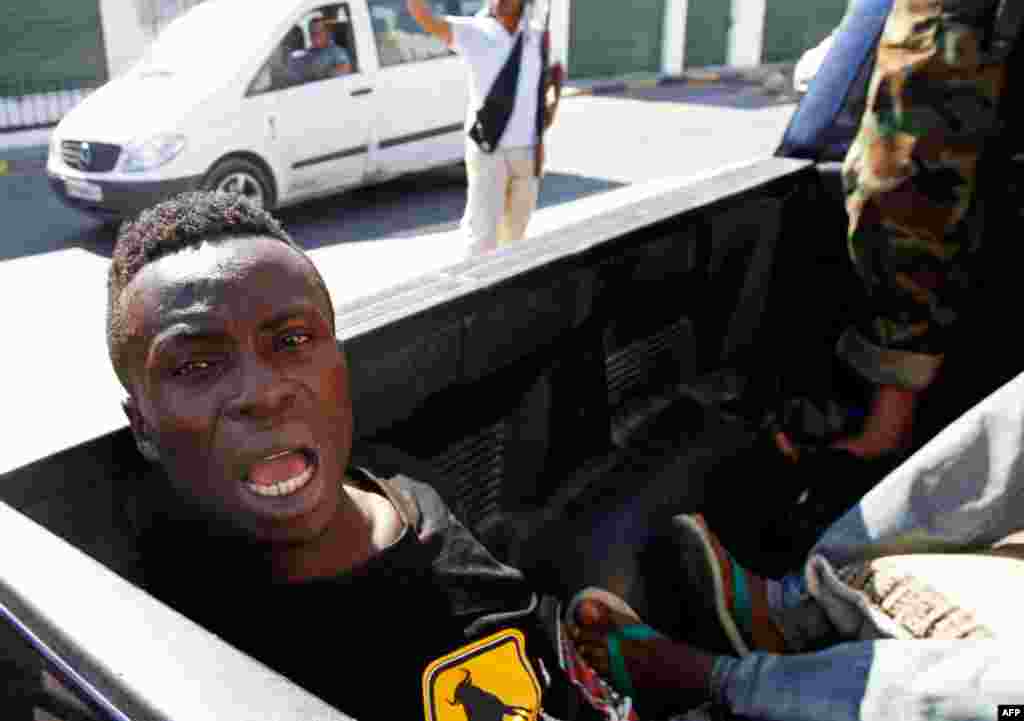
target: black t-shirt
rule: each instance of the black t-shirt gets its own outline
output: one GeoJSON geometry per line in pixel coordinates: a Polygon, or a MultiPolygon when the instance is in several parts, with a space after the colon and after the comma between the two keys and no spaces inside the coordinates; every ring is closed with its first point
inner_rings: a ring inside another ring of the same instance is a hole
{"type": "MultiPolygon", "coordinates": [[[[230,642],[356,719],[424,719],[423,673],[431,663],[478,640],[512,629],[521,633],[545,712],[557,718],[595,717],[560,672],[555,651],[557,604],[531,592],[519,571],[497,561],[454,516],[431,486],[400,476],[383,480],[364,470],[352,470],[349,477],[388,497],[406,523],[398,541],[360,568],[338,577],[293,584],[246,583],[244,572],[235,572],[227,585],[221,578],[216,591],[192,573],[192,587],[204,589],[195,594],[164,588],[172,604],[230,642]]],[[[443,707],[470,703],[486,684],[479,657],[473,656],[462,669],[458,658],[440,666],[437,676],[437,703],[443,707]],[[464,680],[462,691],[452,684],[464,680]]]]}

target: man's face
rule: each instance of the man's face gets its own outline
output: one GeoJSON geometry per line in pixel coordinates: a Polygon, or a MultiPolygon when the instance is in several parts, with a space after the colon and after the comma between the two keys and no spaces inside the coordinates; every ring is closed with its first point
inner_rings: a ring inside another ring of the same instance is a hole
{"type": "Polygon", "coordinates": [[[329,32],[325,22],[320,20],[312,22],[310,29],[311,43],[314,48],[326,48],[329,44],[329,32]]]}
{"type": "Polygon", "coordinates": [[[522,13],[524,0],[491,0],[493,14],[497,17],[509,17],[518,18],[522,13]]]}
{"type": "Polygon", "coordinates": [[[152,441],[175,490],[232,529],[258,541],[293,544],[318,538],[334,517],[351,447],[352,413],[346,362],[335,341],[329,304],[308,260],[280,240],[262,237],[226,240],[174,253],[145,266],[125,290],[124,299],[128,334],[126,357],[132,390],[128,410],[135,431],[152,441]]]}

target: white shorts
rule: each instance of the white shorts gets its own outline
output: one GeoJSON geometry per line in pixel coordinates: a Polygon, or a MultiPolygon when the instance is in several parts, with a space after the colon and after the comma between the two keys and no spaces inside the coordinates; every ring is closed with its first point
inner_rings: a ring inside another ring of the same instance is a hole
{"type": "Polygon", "coordinates": [[[535,151],[533,147],[502,148],[491,154],[481,151],[471,139],[466,139],[466,163],[468,182],[467,204],[461,226],[472,240],[474,253],[482,253],[523,238],[529,219],[536,207],[539,190],[539,178],[534,175],[535,151]]]}

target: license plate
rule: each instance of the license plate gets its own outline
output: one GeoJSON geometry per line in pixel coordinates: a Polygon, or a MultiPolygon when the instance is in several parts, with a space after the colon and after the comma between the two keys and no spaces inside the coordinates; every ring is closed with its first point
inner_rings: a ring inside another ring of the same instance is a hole
{"type": "Polygon", "coordinates": [[[103,197],[102,188],[96,184],[81,180],[66,178],[64,181],[67,194],[71,197],[82,199],[94,202],[102,201],[103,197]]]}

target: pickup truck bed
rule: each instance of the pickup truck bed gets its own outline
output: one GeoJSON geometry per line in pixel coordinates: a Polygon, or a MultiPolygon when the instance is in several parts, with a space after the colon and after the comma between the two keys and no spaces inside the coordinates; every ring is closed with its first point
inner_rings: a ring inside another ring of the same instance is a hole
{"type": "MultiPolygon", "coordinates": [[[[358,451],[434,483],[459,516],[502,558],[520,566],[542,587],[566,593],[584,584],[612,584],[617,568],[635,562],[660,520],[705,506],[709,480],[735,489],[735,513],[750,519],[752,535],[762,508],[744,500],[764,493],[773,481],[754,461],[727,479],[715,475],[724,460],[741,458],[754,441],[759,399],[768,397],[780,377],[830,368],[830,339],[851,309],[829,302],[852,277],[843,252],[844,214],[828,196],[813,163],[771,157],[586,220],[564,231],[445,269],[372,297],[337,307],[338,339],[350,356],[358,451]]],[[[15,636],[46,650],[134,719],[340,718],[300,690],[243,657],[130,584],[136,579],[135,533],[145,521],[141,502],[154,474],[139,457],[125,428],[0,476],[0,535],[7,549],[30,549],[31,563],[0,557],[0,655],[15,678],[37,679],[40,661],[15,636]],[[201,709],[192,704],[196,682],[213,688],[201,709]],[[246,688],[244,708],[221,688],[246,688]]],[[[767,568],[803,553],[802,541],[750,562],[767,568]]],[[[34,691],[24,691],[24,708],[41,702],[34,691]]],[[[52,666],[69,683],[68,668],[52,666]]],[[[330,264],[320,269],[330,283],[330,264]]]]}

